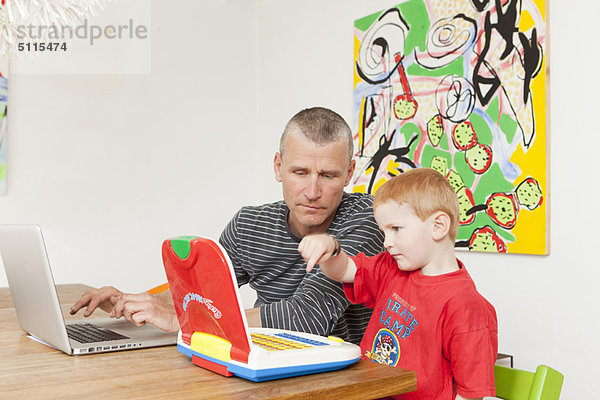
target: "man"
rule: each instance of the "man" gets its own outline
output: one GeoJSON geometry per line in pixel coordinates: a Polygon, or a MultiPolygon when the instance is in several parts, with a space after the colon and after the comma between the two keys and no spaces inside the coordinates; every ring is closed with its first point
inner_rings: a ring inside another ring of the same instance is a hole
{"type": "MultiPolygon", "coordinates": [[[[372,216],[372,196],[345,193],[343,189],[349,183],[354,171],[353,142],[350,128],[338,114],[325,108],[316,107],[301,111],[288,122],[280,141],[280,150],[275,154],[274,169],[276,180],[282,184],[284,200],[255,207],[244,207],[234,216],[221,235],[220,241],[233,263],[239,285],[248,283],[258,293],[255,308],[246,311],[249,325],[295,330],[324,335],[332,334],[358,344],[370,317],[371,311],[361,306],[349,305],[340,284],[329,279],[318,268],[306,275],[306,265],[297,250],[299,241],[308,234],[327,233],[335,236],[346,253],[352,255],[363,252],[370,257],[382,251],[383,238],[372,216]]],[[[84,316],[89,316],[98,305],[116,318],[123,316],[131,322],[138,324],[149,322],[164,330],[177,331],[178,325],[173,307],[157,297],[147,294],[124,294],[111,286],[86,293],[73,307],[71,314],[88,305],[84,316]]]]}

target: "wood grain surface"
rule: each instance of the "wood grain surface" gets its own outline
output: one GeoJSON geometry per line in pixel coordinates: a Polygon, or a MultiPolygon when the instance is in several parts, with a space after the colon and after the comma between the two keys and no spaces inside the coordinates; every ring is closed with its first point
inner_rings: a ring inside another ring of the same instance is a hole
{"type": "MultiPolygon", "coordinates": [[[[259,383],[255,383],[236,377],[226,378],[193,365],[190,359],[177,351],[173,346],[80,356],[70,356],[34,341],[28,337],[20,330],[8,288],[0,288],[0,398],[5,399],[35,399],[48,398],[71,399],[93,399],[100,398],[129,399],[328,399],[364,400],[412,391],[416,388],[416,378],[414,372],[398,368],[389,367],[363,360],[342,370],[259,383]]],[[[89,287],[79,284],[57,286],[65,318],[69,319],[68,309],[89,287]]]]}

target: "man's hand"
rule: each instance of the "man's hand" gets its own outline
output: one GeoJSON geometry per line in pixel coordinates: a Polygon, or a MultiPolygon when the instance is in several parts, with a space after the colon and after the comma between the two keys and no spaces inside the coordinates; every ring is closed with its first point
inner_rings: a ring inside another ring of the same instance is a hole
{"type": "Polygon", "coordinates": [[[117,297],[123,294],[122,292],[115,288],[110,286],[106,286],[99,289],[92,290],[85,293],[70,309],[70,314],[73,315],[78,312],[81,308],[86,307],[86,310],[83,315],[84,317],[88,317],[99,307],[104,311],[108,313],[112,312],[113,308],[117,301],[117,297]]]}
{"type": "Polygon", "coordinates": [[[334,237],[326,234],[319,234],[317,235],[313,235],[305,236],[301,241],[298,247],[298,251],[307,263],[306,270],[309,273],[317,263],[318,264],[325,262],[331,258],[339,245],[334,237]]]}
{"type": "Polygon", "coordinates": [[[177,332],[179,329],[179,324],[174,306],[156,296],[151,295],[147,293],[135,294],[126,294],[113,287],[107,286],[87,292],[71,307],[70,314],[72,315],[78,312],[81,308],[86,307],[83,317],[89,317],[98,307],[110,314],[111,317],[118,318],[123,317],[130,322],[136,325],[141,326],[148,322],[160,329],[170,332],[177,332]]]}
{"type": "Polygon", "coordinates": [[[128,321],[138,326],[141,326],[150,323],[158,328],[168,332],[177,332],[179,329],[179,323],[174,306],[148,293],[142,293],[138,294],[123,294],[119,296],[110,314],[111,317],[118,318],[123,317],[128,321]]]}

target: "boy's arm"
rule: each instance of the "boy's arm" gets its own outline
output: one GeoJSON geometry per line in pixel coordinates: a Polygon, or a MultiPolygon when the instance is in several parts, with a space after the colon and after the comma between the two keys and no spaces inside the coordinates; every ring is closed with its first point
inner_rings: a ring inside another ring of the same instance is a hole
{"type": "Polygon", "coordinates": [[[319,264],[322,272],[330,278],[337,281],[345,283],[353,283],[356,272],[356,266],[353,260],[341,249],[338,241],[332,236],[325,234],[310,235],[303,238],[298,247],[299,252],[307,263],[306,271],[310,272],[316,264],[319,264]]]}

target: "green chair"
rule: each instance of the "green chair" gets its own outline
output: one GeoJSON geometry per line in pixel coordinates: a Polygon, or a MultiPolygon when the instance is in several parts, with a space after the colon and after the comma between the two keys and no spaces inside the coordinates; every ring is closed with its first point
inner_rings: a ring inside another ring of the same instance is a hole
{"type": "Polygon", "coordinates": [[[535,373],[498,365],[494,365],[495,375],[496,397],[508,400],[558,400],[559,398],[564,378],[562,374],[555,370],[545,365],[539,365],[535,373]]]}

